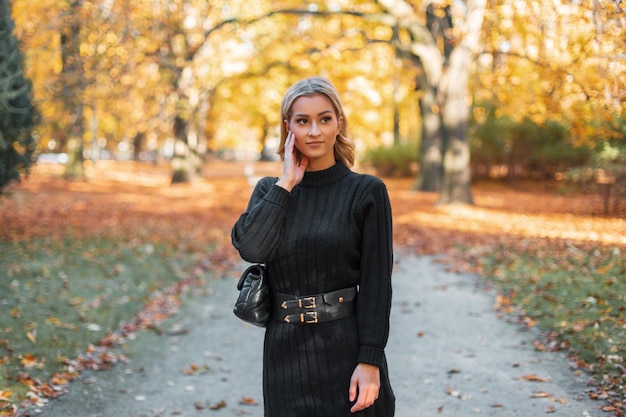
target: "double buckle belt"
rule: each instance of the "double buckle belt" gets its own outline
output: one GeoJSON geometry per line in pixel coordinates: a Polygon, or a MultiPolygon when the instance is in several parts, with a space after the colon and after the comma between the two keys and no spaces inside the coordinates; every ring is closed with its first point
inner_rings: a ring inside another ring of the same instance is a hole
{"type": "Polygon", "coordinates": [[[273,293],[273,307],[272,316],[274,319],[288,323],[303,324],[312,324],[335,320],[351,316],[355,314],[356,308],[357,287],[351,287],[326,293],[308,296],[296,296],[279,293],[273,293]]]}

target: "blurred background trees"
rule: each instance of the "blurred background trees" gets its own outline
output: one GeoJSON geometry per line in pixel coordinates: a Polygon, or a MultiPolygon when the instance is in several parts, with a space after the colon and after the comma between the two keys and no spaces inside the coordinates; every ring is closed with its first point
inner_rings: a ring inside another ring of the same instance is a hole
{"type": "Polygon", "coordinates": [[[32,156],[35,151],[36,144],[31,134],[36,118],[36,112],[32,104],[32,90],[31,85],[24,73],[22,56],[18,47],[18,42],[13,33],[14,26],[12,21],[10,8],[7,0],[0,0],[0,195],[2,190],[10,181],[19,179],[21,174],[27,172],[32,162],[32,156]]]}
{"type": "Polygon", "coordinates": [[[326,76],[337,85],[349,113],[350,129],[363,163],[373,163],[381,170],[415,176],[417,189],[440,192],[441,203],[471,202],[470,178],[543,178],[584,181],[590,184],[618,184],[626,159],[625,127],[626,3],[606,0],[541,2],[534,0],[394,0],[360,1],[334,0],[303,3],[294,1],[120,0],[13,0],[17,37],[21,40],[27,76],[33,80],[35,102],[43,117],[35,132],[39,140],[37,153],[67,153],[66,175],[80,177],[83,159],[116,158],[171,162],[173,181],[186,181],[199,173],[204,160],[213,157],[244,159],[272,158],[278,135],[280,97],[295,80],[315,74],[326,76]]]}

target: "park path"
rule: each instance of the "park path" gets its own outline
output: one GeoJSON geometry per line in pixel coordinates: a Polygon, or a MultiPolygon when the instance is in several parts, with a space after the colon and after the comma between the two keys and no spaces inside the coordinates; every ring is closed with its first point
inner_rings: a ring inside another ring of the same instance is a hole
{"type": "MultiPolygon", "coordinates": [[[[393,279],[394,295],[391,323],[391,334],[387,350],[391,381],[397,398],[396,417],[469,417],[473,416],[534,417],[549,415],[572,417],[594,417],[607,416],[599,408],[602,404],[588,399],[587,376],[573,373],[564,355],[535,351],[532,344],[533,333],[499,318],[492,307],[493,296],[484,291],[477,276],[448,272],[431,257],[417,257],[411,254],[397,253],[393,279]],[[546,382],[528,381],[528,375],[535,375],[546,382]]],[[[71,384],[69,393],[41,408],[39,416],[56,417],[263,416],[261,384],[261,366],[263,330],[239,321],[231,312],[237,276],[216,279],[207,295],[190,298],[178,314],[164,323],[165,332],[159,335],[153,332],[141,333],[123,348],[131,360],[108,371],[88,372],[71,384]]]]}

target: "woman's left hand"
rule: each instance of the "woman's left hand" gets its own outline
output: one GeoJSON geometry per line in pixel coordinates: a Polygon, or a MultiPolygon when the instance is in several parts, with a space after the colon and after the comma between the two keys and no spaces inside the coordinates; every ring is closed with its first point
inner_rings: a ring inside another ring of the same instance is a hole
{"type": "Polygon", "coordinates": [[[351,402],[356,401],[350,411],[353,413],[370,407],[378,398],[380,387],[380,372],[378,367],[370,364],[359,363],[355,369],[351,378],[349,392],[349,398],[351,402]]]}

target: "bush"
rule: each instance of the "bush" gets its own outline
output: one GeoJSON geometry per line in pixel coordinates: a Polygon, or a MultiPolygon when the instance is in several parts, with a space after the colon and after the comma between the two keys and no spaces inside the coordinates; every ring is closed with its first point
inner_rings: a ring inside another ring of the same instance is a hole
{"type": "Polygon", "coordinates": [[[378,175],[390,177],[409,177],[415,175],[418,159],[418,153],[416,145],[404,144],[395,144],[391,146],[384,146],[370,149],[367,153],[364,161],[374,167],[378,175]]]}
{"type": "Polygon", "coordinates": [[[496,116],[494,108],[488,110],[485,119],[476,129],[470,140],[472,159],[472,168],[475,177],[485,177],[494,176],[494,168],[498,168],[499,176],[542,179],[550,179],[555,178],[556,174],[573,167],[584,165],[591,157],[592,153],[589,147],[583,146],[576,146],[569,142],[569,127],[561,121],[549,120],[541,125],[529,118],[525,118],[518,123],[507,116],[496,116]]]}
{"type": "Polygon", "coordinates": [[[589,161],[585,165],[566,170],[559,178],[572,185],[594,192],[602,193],[604,200],[603,214],[618,214],[623,211],[623,207],[626,200],[626,143],[618,141],[599,141],[589,161]]]}

